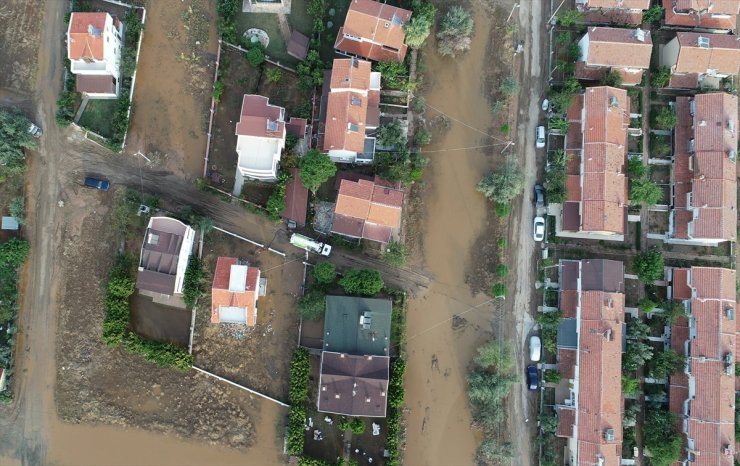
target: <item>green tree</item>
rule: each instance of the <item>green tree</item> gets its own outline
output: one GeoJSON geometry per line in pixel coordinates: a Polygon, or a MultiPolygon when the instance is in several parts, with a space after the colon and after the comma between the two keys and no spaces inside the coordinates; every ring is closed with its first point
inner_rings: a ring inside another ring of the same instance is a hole
{"type": "Polygon", "coordinates": [[[350,428],[354,434],[359,435],[363,434],[365,430],[365,424],[362,418],[358,418],[356,417],[351,420],[350,424],[350,428]]]}
{"type": "Polygon", "coordinates": [[[188,262],[183,281],[183,300],[187,305],[192,307],[201,295],[202,291],[204,272],[202,262],[196,255],[191,255],[188,262]]]}
{"type": "Polygon", "coordinates": [[[394,89],[400,89],[404,86],[408,79],[408,68],[404,62],[394,61],[390,61],[386,62],[379,62],[376,66],[376,70],[381,73],[381,76],[387,88],[394,89]]]}
{"type": "Polygon", "coordinates": [[[629,194],[630,200],[633,204],[640,206],[644,206],[649,208],[655,206],[663,197],[663,192],[662,188],[652,181],[648,179],[637,179],[633,180],[630,180],[629,194]]]}
{"type": "Polygon", "coordinates": [[[509,271],[508,267],[504,264],[499,264],[496,268],[495,272],[498,277],[503,278],[509,275],[509,271]]]}
{"type": "Polygon", "coordinates": [[[501,83],[499,87],[499,92],[501,92],[504,96],[509,97],[515,95],[519,92],[520,88],[519,84],[513,76],[509,75],[504,78],[501,83]]]}
{"type": "Polygon", "coordinates": [[[437,35],[438,43],[438,51],[441,55],[454,57],[458,54],[469,50],[474,26],[474,22],[471,13],[460,6],[455,5],[451,7],[441,21],[437,35]]]}
{"type": "Polygon", "coordinates": [[[660,251],[657,248],[653,247],[639,254],[635,258],[635,269],[639,279],[644,283],[651,284],[664,277],[664,260],[660,251]]]}
{"type": "Polygon", "coordinates": [[[677,461],[680,457],[683,443],[681,437],[677,432],[676,427],[676,418],[674,414],[666,410],[658,408],[647,409],[643,428],[645,448],[650,452],[650,462],[651,466],[668,466],[677,461]]]}
{"type": "Polygon", "coordinates": [[[507,293],[507,288],[505,284],[501,283],[494,284],[491,290],[491,295],[495,298],[505,298],[507,293]]]}
{"type": "Polygon", "coordinates": [[[656,5],[646,10],[643,14],[643,23],[648,23],[652,24],[659,25],[663,16],[664,10],[660,5],[656,5]]]}
{"type": "Polygon", "coordinates": [[[404,25],[405,41],[408,46],[414,49],[421,48],[431,31],[436,13],[436,9],[433,4],[426,2],[414,8],[414,14],[409,22],[404,25]]]}
{"type": "Polygon", "coordinates": [[[548,434],[554,434],[557,430],[559,423],[557,415],[551,414],[549,415],[544,413],[539,416],[540,426],[542,431],[548,434]]]}
{"type": "Polygon", "coordinates": [[[651,72],[651,83],[652,87],[661,88],[667,86],[670,80],[671,76],[671,72],[670,68],[666,66],[662,66],[656,70],[651,72]]]}
{"type": "Polygon", "coordinates": [[[548,129],[558,131],[563,134],[566,134],[568,130],[570,125],[569,125],[568,121],[563,118],[557,117],[548,119],[548,129]]]}
{"type": "Polygon", "coordinates": [[[497,373],[512,373],[515,363],[512,349],[510,344],[495,340],[491,340],[477,348],[477,354],[474,358],[474,362],[483,369],[492,370],[497,373]]]}
{"type": "Polygon", "coordinates": [[[611,71],[605,75],[600,79],[600,84],[605,86],[620,87],[623,83],[623,79],[622,75],[615,71],[611,71]]]}
{"type": "Polygon", "coordinates": [[[627,344],[627,350],[622,360],[623,369],[628,372],[631,372],[636,370],[652,358],[653,352],[652,347],[640,341],[633,340],[629,340],[627,344]]]}
{"type": "Polygon", "coordinates": [[[524,175],[514,159],[509,157],[503,165],[496,171],[483,178],[477,185],[477,190],[493,201],[507,204],[522,192],[524,187],[525,181],[524,175]]]}
{"type": "Polygon", "coordinates": [[[384,261],[390,264],[398,267],[402,266],[406,263],[408,256],[408,252],[404,244],[400,242],[396,241],[390,241],[387,245],[382,257],[384,261]]]}
{"type": "Polygon", "coordinates": [[[656,128],[664,130],[670,130],[674,128],[677,123],[677,116],[671,108],[667,106],[662,106],[653,116],[653,123],[656,128]]]}
{"type": "Polygon", "coordinates": [[[19,225],[23,225],[25,222],[25,202],[23,196],[19,196],[12,199],[9,207],[10,215],[15,218],[19,225]]]}
{"type": "Polygon", "coordinates": [[[251,45],[248,50],[246,54],[247,61],[253,66],[256,67],[262,64],[265,60],[265,54],[262,45],[258,42],[251,45]]]}
{"type": "Polygon", "coordinates": [[[322,262],[313,267],[313,276],[317,284],[321,286],[329,286],[333,284],[336,280],[337,274],[335,265],[329,262],[322,262]]]}
{"type": "Polygon", "coordinates": [[[337,426],[341,432],[346,432],[344,431],[350,430],[351,426],[350,421],[346,416],[341,416],[337,422],[337,426]]]}
{"type": "Polygon", "coordinates": [[[21,114],[14,111],[0,110],[0,166],[14,167],[23,164],[25,156],[24,149],[33,149],[37,146],[35,138],[28,131],[31,124],[30,120],[21,114]]]}
{"type": "Polygon", "coordinates": [[[269,68],[266,73],[268,82],[277,84],[278,83],[282,80],[282,70],[279,68],[269,68]]]}
{"type": "Polygon", "coordinates": [[[346,272],[340,280],[339,284],[347,294],[354,295],[358,295],[371,296],[376,294],[381,291],[384,286],[383,280],[380,274],[377,270],[369,269],[351,269],[346,272]]]}
{"type": "Polygon", "coordinates": [[[300,299],[298,303],[298,311],[301,318],[305,320],[313,321],[317,321],[324,317],[326,304],[324,291],[315,289],[309,291],[302,297],[300,299]]]}
{"type": "Polygon", "coordinates": [[[673,374],[682,370],[686,362],[685,356],[679,354],[673,350],[670,349],[659,353],[652,358],[650,366],[650,375],[655,378],[660,379],[664,379],[673,374]]]}
{"type": "Polygon", "coordinates": [[[317,149],[311,149],[299,160],[299,174],[302,184],[314,194],[320,186],[320,185],[336,174],[336,166],[326,154],[321,154],[317,149]]]}
{"type": "Polygon", "coordinates": [[[431,142],[432,138],[432,133],[428,129],[424,127],[420,127],[416,132],[415,139],[414,139],[417,145],[422,146],[427,145],[431,142]]]}
{"type": "Polygon", "coordinates": [[[627,337],[635,339],[644,339],[649,335],[650,329],[649,325],[637,318],[633,318],[628,321],[627,326],[627,337]]]}
{"type": "Polygon", "coordinates": [[[304,93],[309,93],[317,87],[321,86],[323,82],[325,63],[321,60],[318,50],[312,49],[308,51],[306,59],[302,62],[298,64],[296,69],[298,76],[297,88],[304,93]]]}
{"type": "Polygon", "coordinates": [[[627,173],[632,181],[638,179],[645,177],[648,173],[648,166],[644,164],[640,158],[633,157],[629,157],[627,164],[627,173]]]}
{"type": "Polygon", "coordinates": [[[625,395],[632,396],[639,394],[639,385],[640,381],[637,379],[622,375],[622,390],[625,395]]]}
{"type": "Polygon", "coordinates": [[[379,144],[385,146],[402,146],[406,144],[406,139],[399,121],[394,119],[392,122],[379,126],[376,131],[376,139],[379,144]]]}
{"type": "Polygon", "coordinates": [[[580,11],[576,10],[562,10],[557,16],[557,20],[558,24],[564,27],[568,27],[573,25],[583,20],[583,15],[580,11]]]}

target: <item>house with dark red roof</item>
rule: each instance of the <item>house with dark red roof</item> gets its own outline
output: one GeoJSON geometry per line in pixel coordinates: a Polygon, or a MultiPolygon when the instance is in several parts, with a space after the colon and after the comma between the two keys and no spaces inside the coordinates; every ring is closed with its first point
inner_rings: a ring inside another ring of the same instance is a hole
{"type": "Polygon", "coordinates": [[[121,77],[120,66],[123,44],[123,25],[118,18],[107,13],[101,12],[73,12],[70,17],[67,33],[67,57],[70,61],[70,71],[76,75],[76,82],[77,90],[90,98],[116,98],[120,91],[120,83],[121,77]]]}
{"type": "Polygon", "coordinates": [[[257,310],[259,290],[260,274],[259,268],[242,263],[235,257],[218,257],[213,280],[211,292],[212,305],[211,310],[211,323],[228,323],[245,324],[249,326],[255,326],[257,319],[257,310]]]}
{"type": "Polygon", "coordinates": [[[736,96],[724,93],[707,93],[689,97],[677,97],[675,105],[678,122],[674,130],[674,162],[671,176],[672,194],[669,227],[664,240],[673,243],[682,243],[709,246],[716,246],[723,241],[736,241],[737,207],[737,167],[736,163],[737,151],[738,100],[736,96]]]}
{"type": "Polygon", "coordinates": [[[163,296],[168,297],[182,293],[185,272],[194,242],[195,234],[194,229],[180,221],[169,217],[151,217],[146,230],[141,250],[136,283],[136,288],[144,294],[157,297],[163,296]]]}
{"type": "Polygon", "coordinates": [[[719,89],[722,79],[736,75],[740,70],[740,37],[731,35],[690,32],[677,32],[676,37],[659,49],[660,65],[670,68],[672,75],[669,87],[676,88],[704,88],[719,89]]]}
{"type": "Polygon", "coordinates": [[[668,268],[667,275],[669,298],[683,304],[687,315],[678,318],[671,331],[671,348],[688,359],[683,372],[670,375],[669,396],[669,409],[678,416],[681,433],[685,436],[685,449],[680,460],[685,463],[711,466],[732,466],[735,452],[735,359],[737,338],[736,309],[736,271],[722,268],[692,266],[691,268],[668,268]]]}
{"type": "Polygon", "coordinates": [[[559,264],[561,304],[563,293],[575,293],[575,300],[567,305],[576,305],[574,310],[563,310],[564,317],[558,330],[557,340],[559,365],[562,376],[567,380],[568,397],[562,400],[556,400],[559,424],[556,435],[567,439],[567,464],[617,466],[621,462],[623,405],[621,385],[621,362],[623,349],[624,297],[624,268],[622,262],[597,259],[584,260],[561,260],[559,264]]]}
{"type": "Polygon", "coordinates": [[[374,180],[361,179],[354,181],[347,179],[341,179],[333,218],[331,232],[352,238],[359,238],[371,240],[387,244],[400,229],[404,194],[399,183],[393,183],[376,176],[374,180]]]}
{"type": "Polygon", "coordinates": [[[575,4],[578,10],[582,12],[584,16],[584,21],[592,23],[612,23],[621,24],[640,25],[642,21],[643,10],[650,8],[650,0],[576,0],[575,4]]]}
{"type": "Polygon", "coordinates": [[[665,13],[665,24],[673,26],[702,29],[712,32],[726,32],[735,30],[737,16],[740,12],[740,0],[662,0],[665,13]]]}
{"type": "Polygon", "coordinates": [[[380,73],[371,71],[371,62],[354,58],[334,60],[329,78],[325,82],[322,94],[318,135],[318,148],[336,162],[366,164],[373,163],[376,141],[373,130],[380,125],[380,73]]]}
{"type": "Polygon", "coordinates": [[[410,19],[413,12],[373,0],[351,0],[344,24],[339,29],[334,47],[337,52],[344,55],[363,58],[374,61],[403,61],[407,51],[403,27],[410,19]]]}
{"type": "Polygon", "coordinates": [[[566,179],[567,197],[558,210],[557,206],[551,210],[556,218],[556,236],[617,241],[623,241],[626,229],[628,199],[626,165],[627,157],[627,132],[630,120],[629,101],[626,90],[612,87],[600,86],[587,88],[583,94],[576,96],[566,115],[570,126],[565,139],[565,151],[569,158],[566,164],[566,179]]]}
{"type": "Polygon", "coordinates": [[[652,38],[650,30],[636,29],[628,29],[605,27],[590,27],[579,43],[581,58],[576,64],[575,78],[586,80],[598,80],[604,77],[608,72],[616,72],[621,76],[624,85],[636,85],[641,82],[644,70],[649,69],[652,50],[652,38]]]}

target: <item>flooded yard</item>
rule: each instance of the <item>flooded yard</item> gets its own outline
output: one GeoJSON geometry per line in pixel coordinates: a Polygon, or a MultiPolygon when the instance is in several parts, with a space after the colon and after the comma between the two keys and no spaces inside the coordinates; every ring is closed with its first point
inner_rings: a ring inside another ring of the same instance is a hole
{"type": "Polygon", "coordinates": [[[168,306],[159,303],[155,303],[152,299],[137,292],[131,298],[131,328],[137,333],[150,339],[162,342],[168,342],[187,347],[189,339],[191,316],[191,311],[187,309],[168,306]]]}

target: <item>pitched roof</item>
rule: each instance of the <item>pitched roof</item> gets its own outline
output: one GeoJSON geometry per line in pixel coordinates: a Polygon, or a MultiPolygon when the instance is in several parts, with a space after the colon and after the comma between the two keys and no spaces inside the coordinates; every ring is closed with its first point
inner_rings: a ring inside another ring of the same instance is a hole
{"type": "Polygon", "coordinates": [[[334,47],[344,52],[377,61],[402,61],[405,57],[407,47],[404,42],[404,37],[403,25],[410,20],[412,12],[372,0],[352,0],[347,13],[344,24],[339,30],[334,47]]]}
{"type": "Polygon", "coordinates": [[[263,96],[245,94],[243,98],[240,116],[240,119],[236,126],[236,136],[247,136],[283,139],[285,135],[284,108],[269,104],[269,98],[263,96]]]}
{"type": "Polygon", "coordinates": [[[670,376],[671,411],[686,416],[687,437],[693,439],[693,449],[703,465],[732,465],[732,455],[726,456],[723,451],[725,447],[734,445],[735,393],[734,358],[729,362],[730,374],[725,371],[728,364],[725,360],[728,354],[736,354],[737,327],[734,318],[729,320],[727,309],[736,307],[735,294],[736,271],[728,269],[705,267],[690,267],[677,275],[674,268],[674,280],[687,279],[692,292],[692,298],[684,300],[690,313],[692,324],[690,333],[686,319],[680,319],[672,333],[672,347],[681,354],[686,355],[686,348],[689,356],[688,374],[681,373],[670,376]]]}
{"type": "Polygon", "coordinates": [[[737,97],[724,93],[697,94],[693,99],[686,97],[677,97],[676,104],[678,123],[675,129],[675,155],[674,172],[676,199],[675,231],[671,234],[678,238],[732,240],[736,239],[737,203],[736,191],[737,187],[736,162],[731,159],[730,154],[733,150],[736,156],[738,123],[737,108],[737,97]],[[687,205],[688,193],[691,193],[691,205],[687,205]],[[693,151],[689,148],[693,143],[693,151]]]}
{"type": "Polygon", "coordinates": [[[356,181],[345,179],[341,181],[335,209],[335,216],[332,228],[333,232],[354,237],[361,237],[383,242],[389,242],[392,231],[400,227],[401,217],[404,195],[400,188],[388,186],[382,179],[377,177],[373,182],[363,179],[356,181]]]}
{"type": "Polygon", "coordinates": [[[389,353],[391,321],[391,301],[386,299],[379,299],[344,296],[327,296],[324,324],[324,350],[359,355],[368,355],[387,356],[389,353]]]}
{"type": "Polygon", "coordinates": [[[565,438],[573,437],[576,411],[572,408],[562,407],[562,406],[558,408],[558,426],[556,436],[561,437],[567,437],[565,438]]]}
{"type": "MultiPolygon", "coordinates": [[[[580,199],[581,208],[578,216],[574,216],[570,209],[568,217],[568,229],[575,227],[575,218],[579,217],[580,222],[578,230],[588,232],[605,232],[620,235],[624,234],[626,218],[627,198],[626,156],[627,148],[627,128],[629,124],[629,101],[625,90],[604,86],[588,88],[582,99],[576,99],[573,105],[568,111],[569,119],[579,127],[578,134],[566,136],[566,146],[574,149],[578,146],[572,140],[580,138],[581,144],[580,185],[581,195],[572,199],[580,199]]],[[[569,186],[576,185],[572,181],[569,186]]]]}
{"type": "Polygon", "coordinates": [[[669,25],[692,27],[700,27],[710,29],[719,29],[734,30],[736,27],[736,20],[740,7],[740,1],[736,0],[716,0],[711,4],[712,8],[711,12],[707,12],[708,5],[706,0],[661,0],[665,11],[665,23],[669,25]]]}
{"type": "Polygon", "coordinates": [[[716,70],[721,73],[730,74],[737,74],[740,69],[740,39],[736,36],[721,34],[710,34],[687,32],[678,32],[677,36],[679,47],[678,57],[674,71],[680,73],[705,73],[709,70],[716,70]],[[708,47],[699,46],[700,38],[709,42],[708,47]]]}
{"type": "Polygon", "coordinates": [[[325,351],[322,352],[318,394],[318,411],[353,416],[376,417],[385,417],[386,413],[389,375],[389,356],[357,356],[325,351]]]}
{"type": "Polygon", "coordinates": [[[587,32],[588,38],[588,47],[583,58],[588,66],[601,66],[649,69],[652,50],[652,36],[650,30],[635,29],[637,30],[619,28],[603,27],[590,27],[587,32]],[[644,40],[637,40],[641,36],[644,40]]]}
{"type": "Polygon", "coordinates": [[[165,217],[151,217],[145,233],[140,256],[139,269],[135,288],[169,295],[175,294],[179,259],[181,250],[184,246],[189,227],[178,220],[165,217]]]}
{"type": "Polygon", "coordinates": [[[76,76],[76,88],[77,92],[92,94],[115,94],[116,90],[115,80],[113,76],[107,75],[90,75],[80,74],[76,76]]]}
{"type": "Polygon", "coordinates": [[[309,47],[309,38],[303,34],[298,31],[294,30],[291,34],[287,47],[287,53],[292,56],[299,60],[303,60],[306,58],[309,47]]]}
{"type": "Polygon", "coordinates": [[[237,258],[231,257],[218,257],[211,290],[212,308],[211,322],[215,323],[224,322],[245,323],[249,326],[256,325],[257,312],[256,305],[259,283],[260,272],[258,268],[238,264],[237,258]]]}
{"type": "Polygon", "coordinates": [[[291,178],[290,182],[286,186],[286,200],[285,198],[286,207],[280,216],[295,221],[297,225],[304,226],[306,222],[308,197],[308,190],[300,180],[298,168],[290,168],[291,178]]]}
{"type": "Polygon", "coordinates": [[[68,32],[68,58],[72,60],[87,59],[104,60],[104,38],[103,33],[108,15],[108,13],[80,12],[73,12],[70,17],[68,32]]]}

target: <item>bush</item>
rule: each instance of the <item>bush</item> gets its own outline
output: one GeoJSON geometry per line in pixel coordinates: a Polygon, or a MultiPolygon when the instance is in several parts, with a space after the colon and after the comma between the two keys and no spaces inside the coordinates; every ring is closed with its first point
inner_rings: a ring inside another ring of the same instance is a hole
{"type": "Polygon", "coordinates": [[[252,66],[257,67],[261,65],[265,60],[265,54],[263,49],[260,43],[254,43],[248,50],[246,54],[246,59],[252,66]]]}
{"type": "Polygon", "coordinates": [[[651,72],[651,86],[661,88],[667,86],[670,80],[671,76],[671,72],[670,68],[666,66],[662,66],[656,70],[651,72]]]}
{"type": "Polygon", "coordinates": [[[632,180],[641,178],[645,177],[648,173],[648,166],[645,165],[640,158],[630,157],[627,164],[627,173],[632,180]]]}
{"type": "Polygon", "coordinates": [[[564,27],[571,26],[583,20],[583,15],[580,11],[576,10],[562,10],[557,16],[557,20],[558,24],[564,27]]]}
{"type": "Polygon", "coordinates": [[[406,139],[404,135],[399,121],[394,119],[392,122],[379,126],[376,131],[376,137],[377,143],[383,146],[404,146],[406,143],[406,139]]]}
{"type": "Polygon", "coordinates": [[[650,284],[664,277],[664,263],[663,256],[657,248],[654,247],[637,255],[635,259],[635,267],[637,276],[643,283],[650,284]]]}
{"type": "Polygon", "coordinates": [[[424,127],[422,127],[417,130],[415,137],[416,144],[420,146],[427,145],[431,142],[432,138],[432,134],[429,130],[424,127]]]}
{"type": "Polygon", "coordinates": [[[653,123],[656,128],[664,130],[670,130],[674,128],[677,123],[677,116],[669,106],[665,106],[660,108],[657,112],[652,115],[653,123]]]}
{"type": "Polygon", "coordinates": [[[496,202],[495,203],[495,214],[499,217],[500,217],[504,218],[508,216],[510,212],[510,205],[506,203],[496,202]]]}
{"type": "Polygon", "coordinates": [[[318,50],[312,49],[308,51],[306,59],[297,66],[298,81],[297,86],[304,94],[308,94],[316,88],[322,85],[323,81],[323,76],[325,65],[321,59],[318,50]]]}
{"type": "Polygon", "coordinates": [[[390,61],[388,62],[379,62],[376,66],[376,71],[380,72],[382,80],[385,84],[384,88],[395,89],[402,89],[406,84],[408,80],[408,68],[404,62],[394,61],[390,61]]]}
{"type": "Polygon", "coordinates": [[[311,149],[300,159],[299,166],[299,174],[302,184],[313,193],[326,181],[336,174],[336,164],[325,154],[321,154],[317,149],[311,149]]]}
{"type": "Polygon", "coordinates": [[[222,39],[233,44],[237,43],[238,39],[236,22],[235,20],[237,13],[240,13],[242,3],[241,0],[217,0],[218,28],[218,32],[222,39]]]}
{"type": "Polygon", "coordinates": [[[686,361],[685,356],[678,354],[674,350],[670,349],[659,353],[651,359],[650,370],[649,372],[651,376],[657,379],[665,379],[669,376],[680,371],[684,368],[686,361]]]}
{"type": "Polygon", "coordinates": [[[652,312],[657,306],[657,304],[648,298],[642,298],[638,303],[638,308],[641,312],[648,313],[652,312]]]}
{"type": "Polygon", "coordinates": [[[507,293],[507,288],[505,284],[501,283],[497,283],[492,287],[491,292],[492,296],[495,298],[505,298],[505,297],[507,293]]]}
{"type": "Polygon", "coordinates": [[[544,372],[544,376],[543,377],[545,381],[545,382],[550,383],[558,384],[561,382],[562,376],[560,372],[555,370],[549,370],[549,369],[544,372]]]}
{"type": "Polygon", "coordinates": [[[643,23],[650,23],[655,25],[659,25],[663,16],[664,10],[660,5],[656,5],[646,10],[643,14],[643,23]]]}
{"type": "Polygon", "coordinates": [[[643,178],[644,179],[638,179],[630,180],[629,185],[629,197],[631,202],[635,205],[648,207],[649,208],[655,205],[663,199],[663,189],[651,180],[643,178]]]}
{"type": "Polygon", "coordinates": [[[425,112],[426,108],[426,101],[424,97],[420,95],[418,96],[414,96],[411,102],[411,107],[414,112],[420,114],[425,112]]]}
{"type": "Polygon", "coordinates": [[[563,134],[567,134],[570,125],[569,125],[568,121],[563,118],[558,117],[548,119],[548,128],[553,131],[557,131],[563,134]]]}
{"type": "Polygon", "coordinates": [[[317,321],[324,317],[326,304],[325,293],[319,290],[310,290],[302,297],[300,299],[298,303],[298,311],[301,318],[310,321],[317,321]]]}
{"type": "Polygon", "coordinates": [[[216,81],[215,80],[213,88],[212,95],[212,96],[216,105],[220,103],[221,96],[223,92],[224,88],[224,84],[220,79],[216,81]]]}
{"type": "Polygon", "coordinates": [[[190,307],[194,306],[197,300],[202,295],[202,282],[204,275],[203,265],[200,259],[195,255],[191,255],[188,262],[187,268],[184,275],[183,288],[183,301],[190,307]]]}
{"type": "Polygon", "coordinates": [[[288,417],[287,438],[287,453],[291,455],[298,455],[303,452],[304,442],[304,429],[306,414],[304,404],[293,404],[290,408],[288,417]]]}
{"type": "Polygon", "coordinates": [[[430,3],[424,3],[414,7],[414,14],[409,22],[404,25],[405,42],[410,48],[417,49],[422,46],[429,35],[434,22],[434,18],[436,13],[436,8],[430,3]]]}
{"type": "Polygon", "coordinates": [[[364,433],[365,429],[365,424],[363,420],[363,419],[355,417],[350,423],[350,427],[353,433],[357,435],[360,435],[364,433]]]}
{"type": "Polygon", "coordinates": [[[520,86],[513,76],[506,76],[502,81],[499,87],[499,91],[506,97],[510,97],[517,94],[520,90],[520,86]]]}
{"type": "Polygon", "coordinates": [[[293,353],[290,370],[289,399],[291,404],[300,404],[308,398],[308,389],[310,369],[310,357],[307,349],[298,347],[293,353]]]}
{"type": "Polygon", "coordinates": [[[376,294],[382,290],[384,285],[383,279],[377,270],[369,269],[351,269],[346,272],[340,280],[339,284],[347,294],[354,295],[360,295],[371,296],[376,294]]]}
{"type": "Polygon", "coordinates": [[[28,132],[31,122],[23,115],[15,111],[11,112],[4,110],[0,110],[0,142],[0,166],[6,166],[11,167],[24,165],[25,156],[24,149],[32,149],[36,147],[37,143],[34,137],[28,132]]]}
{"type": "Polygon", "coordinates": [[[622,75],[615,71],[611,71],[601,78],[600,83],[605,86],[620,87],[623,83],[623,79],[622,75]]]}
{"type": "Polygon", "coordinates": [[[384,261],[391,265],[397,266],[398,267],[402,266],[406,263],[408,256],[408,252],[404,244],[400,242],[396,241],[391,241],[386,247],[385,251],[382,257],[384,261]]]}
{"type": "Polygon", "coordinates": [[[19,196],[12,199],[9,208],[10,215],[15,218],[19,225],[23,225],[25,222],[25,204],[23,196],[19,196]]]}
{"type": "Polygon", "coordinates": [[[286,186],[292,178],[286,171],[278,173],[277,179],[270,196],[267,201],[265,208],[270,219],[274,221],[280,220],[282,213],[286,208],[286,186]]]}
{"type": "Polygon", "coordinates": [[[269,68],[266,73],[268,82],[277,84],[278,83],[282,80],[282,70],[279,68],[269,68]]]}
{"type": "Polygon", "coordinates": [[[315,280],[317,285],[323,286],[332,285],[336,280],[337,274],[335,265],[329,262],[323,262],[313,267],[313,276],[315,280]]]}
{"type": "Polygon", "coordinates": [[[504,264],[499,264],[496,268],[495,272],[497,276],[502,278],[508,276],[509,271],[508,267],[504,264]]]}
{"type": "Polygon", "coordinates": [[[640,341],[632,340],[628,340],[627,345],[627,349],[622,360],[622,366],[624,371],[633,372],[652,358],[653,351],[652,347],[640,341]]]}
{"type": "Polygon", "coordinates": [[[524,187],[525,181],[524,175],[513,158],[507,158],[506,162],[496,171],[483,178],[477,185],[477,190],[482,193],[492,201],[507,204],[522,192],[524,187]]]}
{"type": "Polygon", "coordinates": [[[628,377],[623,375],[622,378],[622,390],[625,395],[633,396],[639,394],[639,380],[635,378],[628,377]]]}
{"type": "Polygon", "coordinates": [[[404,386],[404,376],[406,368],[405,360],[401,358],[396,358],[391,364],[390,368],[388,392],[388,406],[391,408],[400,408],[404,402],[404,395],[405,391],[404,386]]]}
{"type": "Polygon", "coordinates": [[[473,360],[480,368],[498,373],[511,373],[515,367],[515,363],[513,351],[511,345],[497,340],[489,340],[488,342],[477,348],[477,354],[473,360]]]}
{"type": "Polygon", "coordinates": [[[445,15],[442,20],[437,34],[438,44],[438,51],[441,55],[454,57],[458,54],[469,50],[471,43],[471,37],[473,32],[474,22],[470,13],[460,6],[452,6],[445,15]]]}
{"type": "Polygon", "coordinates": [[[337,422],[337,426],[341,432],[344,432],[350,429],[351,429],[351,424],[349,419],[345,416],[341,416],[337,422]]]}

